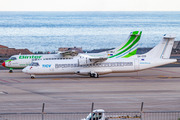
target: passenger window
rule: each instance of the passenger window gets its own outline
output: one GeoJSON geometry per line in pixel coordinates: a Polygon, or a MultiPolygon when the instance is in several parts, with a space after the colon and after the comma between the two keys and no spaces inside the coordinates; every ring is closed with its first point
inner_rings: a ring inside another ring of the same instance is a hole
{"type": "Polygon", "coordinates": [[[111,63],[111,66],[114,66],[114,63],[111,63]]]}
{"type": "Polygon", "coordinates": [[[98,67],[98,64],[96,64],[96,67],[98,67]]]}
{"type": "Polygon", "coordinates": [[[117,66],[117,63],[115,61],[114,66],[117,66]]]}

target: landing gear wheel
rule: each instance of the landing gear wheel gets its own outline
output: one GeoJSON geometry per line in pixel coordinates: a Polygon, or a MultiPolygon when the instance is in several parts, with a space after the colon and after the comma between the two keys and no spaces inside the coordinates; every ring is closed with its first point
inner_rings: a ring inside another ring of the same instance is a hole
{"type": "Polygon", "coordinates": [[[13,73],[13,70],[9,70],[9,73],[13,73]]]}
{"type": "Polygon", "coordinates": [[[33,75],[31,75],[31,79],[34,79],[36,77],[33,75]]]}
{"type": "Polygon", "coordinates": [[[96,72],[95,74],[93,74],[94,79],[95,78],[99,78],[99,76],[96,72]]]}
{"type": "Polygon", "coordinates": [[[90,77],[94,77],[93,74],[90,73],[89,75],[90,77]]]}

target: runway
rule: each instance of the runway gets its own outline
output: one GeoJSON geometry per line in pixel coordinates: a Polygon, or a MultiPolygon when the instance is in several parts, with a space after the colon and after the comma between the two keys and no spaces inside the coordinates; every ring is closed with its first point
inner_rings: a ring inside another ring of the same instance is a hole
{"type": "Polygon", "coordinates": [[[154,68],[146,70],[136,73],[117,73],[105,75],[100,76],[100,78],[90,78],[85,76],[73,75],[58,75],[38,76],[34,79],[30,79],[30,76],[23,73],[19,70],[14,70],[14,73],[8,73],[8,70],[0,70],[0,113],[23,112],[41,112],[42,103],[45,103],[45,112],[89,112],[91,109],[91,103],[94,102],[95,104],[95,109],[103,109],[106,111],[139,111],[141,106],[141,102],[144,102],[144,111],[175,111],[180,110],[180,71],[180,67],[162,67],[158,68],[154,68]]]}

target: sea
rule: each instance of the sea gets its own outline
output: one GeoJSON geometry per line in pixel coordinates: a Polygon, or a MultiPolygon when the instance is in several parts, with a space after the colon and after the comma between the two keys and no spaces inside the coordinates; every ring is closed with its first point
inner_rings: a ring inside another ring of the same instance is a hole
{"type": "Polygon", "coordinates": [[[180,40],[180,11],[172,12],[165,11],[165,12],[126,12],[121,11],[113,12],[49,12],[6,12],[0,11],[0,45],[8,46],[9,48],[24,49],[26,48],[33,52],[40,51],[57,51],[59,47],[82,47],[83,50],[89,50],[107,48],[114,48],[118,46],[126,40],[129,35],[131,31],[142,31],[141,39],[139,43],[139,47],[153,47],[159,43],[162,38],[164,34],[172,33],[176,33],[176,41],[180,40]]]}

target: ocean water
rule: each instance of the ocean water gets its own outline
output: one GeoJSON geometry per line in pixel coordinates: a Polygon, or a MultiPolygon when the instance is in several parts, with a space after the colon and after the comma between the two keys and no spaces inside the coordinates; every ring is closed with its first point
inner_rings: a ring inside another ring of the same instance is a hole
{"type": "Polygon", "coordinates": [[[116,47],[126,40],[130,32],[139,30],[143,32],[141,38],[139,45],[141,47],[152,47],[159,43],[162,38],[164,34],[171,33],[176,33],[176,40],[180,40],[180,12],[0,12],[0,44],[7,46],[11,48],[22,49],[26,48],[33,52],[38,51],[57,51],[59,47],[81,47],[85,50],[88,50],[104,48],[111,48],[116,47]]]}

